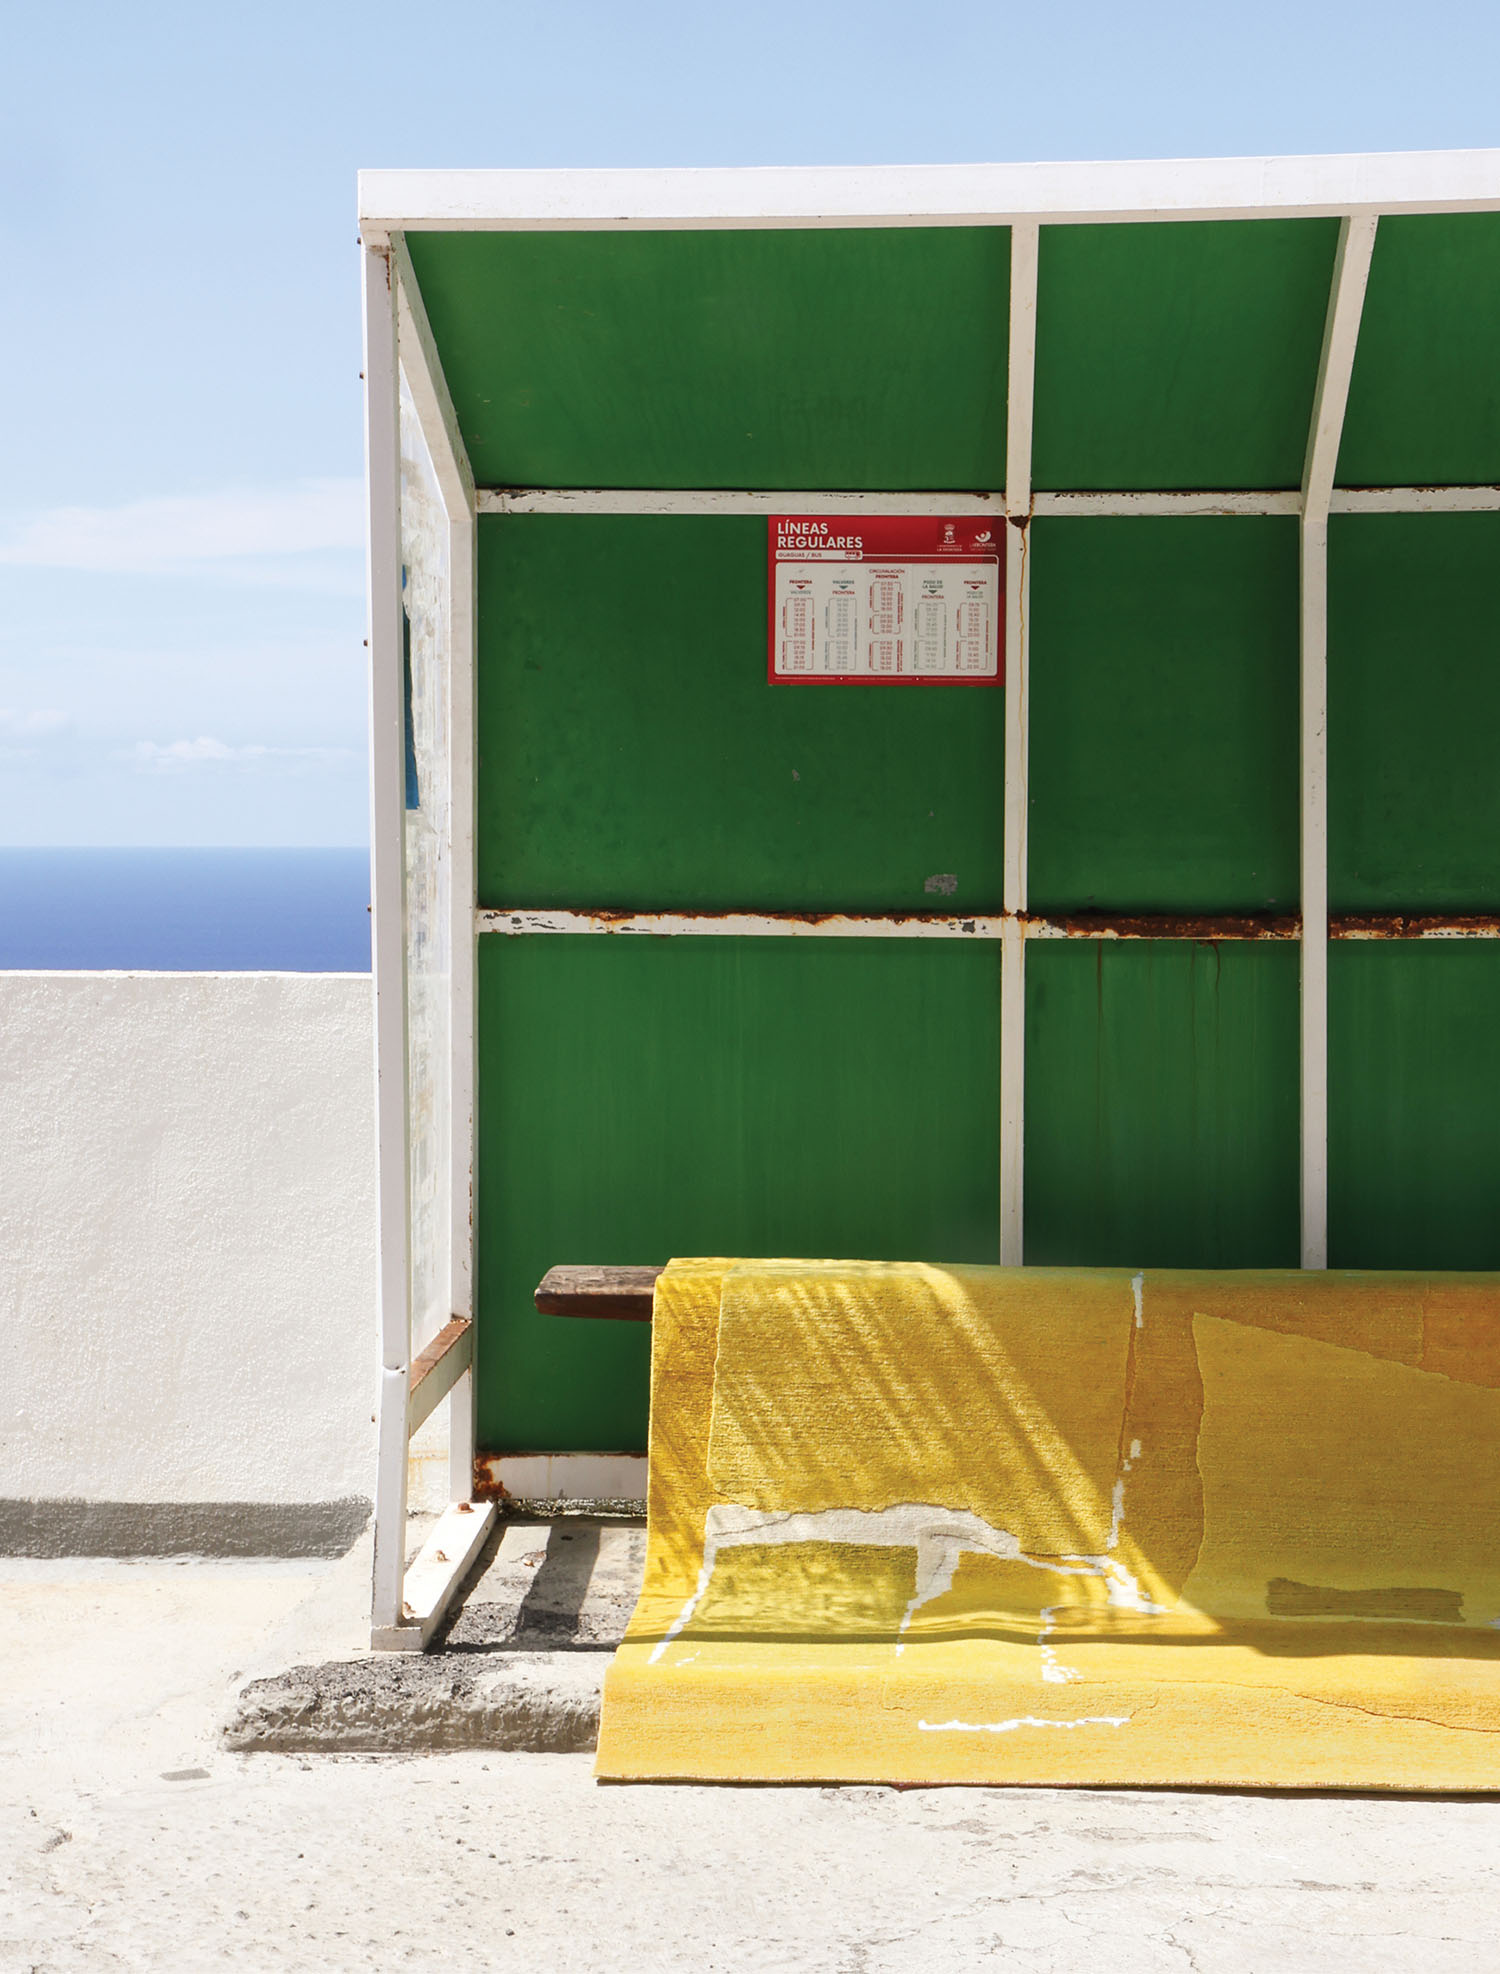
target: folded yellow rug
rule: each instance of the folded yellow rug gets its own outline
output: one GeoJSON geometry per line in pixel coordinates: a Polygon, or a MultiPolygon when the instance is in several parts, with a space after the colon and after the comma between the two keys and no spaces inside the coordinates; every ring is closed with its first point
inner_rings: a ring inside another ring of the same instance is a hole
{"type": "Polygon", "coordinates": [[[1500,1285],[1497,1277],[970,1268],[871,1263],[675,1261],[658,1281],[654,1316],[648,1562],[639,1606],[606,1678],[597,1773],[613,1778],[1213,1785],[1478,1790],[1500,1789],[1500,1285]]]}

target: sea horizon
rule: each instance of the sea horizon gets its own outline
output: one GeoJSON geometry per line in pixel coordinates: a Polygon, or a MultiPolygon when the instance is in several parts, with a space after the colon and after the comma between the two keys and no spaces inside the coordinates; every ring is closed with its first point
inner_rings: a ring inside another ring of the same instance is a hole
{"type": "Polygon", "coordinates": [[[359,847],[148,847],[0,846],[0,970],[262,971],[368,972],[370,967],[369,851],[359,847]]]}

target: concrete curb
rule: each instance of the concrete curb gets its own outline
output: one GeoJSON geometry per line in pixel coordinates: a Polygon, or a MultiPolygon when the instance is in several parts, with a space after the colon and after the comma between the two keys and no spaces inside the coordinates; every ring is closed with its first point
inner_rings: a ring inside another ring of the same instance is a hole
{"type": "Polygon", "coordinates": [[[588,1651],[476,1654],[472,1670],[462,1669],[451,1653],[432,1658],[402,1655],[297,1667],[277,1677],[254,1681],[243,1690],[223,1737],[227,1748],[243,1752],[420,1752],[480,1748],[543,1753],[588,1752],[596,1746],[603,1679],[610,1652],[588,1651]]]}

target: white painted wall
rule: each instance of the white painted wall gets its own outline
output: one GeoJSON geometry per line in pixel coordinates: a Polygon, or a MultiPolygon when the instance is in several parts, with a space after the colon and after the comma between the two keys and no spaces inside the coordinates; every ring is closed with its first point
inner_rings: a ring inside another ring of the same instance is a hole
{"type": "Polygon", "coordinates": [[[0,1379],[0,1499],[317,1504],[372,1496],[375,1461],[376,1320],[371,985],[366,975],[0,972],[0,1323],[6,1369],[0,1379]]]}

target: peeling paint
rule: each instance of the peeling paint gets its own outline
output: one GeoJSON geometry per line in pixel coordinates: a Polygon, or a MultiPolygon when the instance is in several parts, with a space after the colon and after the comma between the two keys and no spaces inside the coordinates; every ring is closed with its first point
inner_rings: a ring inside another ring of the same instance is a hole
{"type": "Polygon", "coordinates": [[[1104,1726],[1118,1728],[1130,1723],[1132,1716],[1096,1716],[1065,1719],[1048,1719],[1031,1716],[1023,1716],[997,1722],[971,1723],[955,1719],[945,1722],[918,1721],[918,1730],[932,1732],[1005,1733],[1024,1728],[1048,1728],[1071,1729],[1089,1726],[1104,1726]]]}
{"type": "MultiPolygon", "coordinates": [[[[1096,1578],[1104,1583],[1109,1606],[1142,1614],[1161,1615],[1164,1609],[1145,1596],[1136,1577],[1115,1558],[1107,1555],[1031,1556],[1014,1535],[991,1525],[971,1512],[922,1503],[905,1503],[881,1510],[765,1511],[734,1504],[714,1504],[705,1517],[703,1561],[694,1591],[649,1657],[654,1665],[689,1624],[708,1589],[719,1554],[727,1548],[820,1542],[838,1546],[913,1547],[917,1552],[915,1589],[899,1627],[904,1635],[919,1609],[949,1591],[962,1553],[980,1553],[1060,1576],[1096,1578]]],[[[904,1649],[904,1636],[894,1647],[898,1656],[904,1649]]]]}
{"type": "Polygon", "coordinates": [[[1397,914],[1390,915],[1342,914],[1329,920],[1329,939],[1360,940],[1500,939],[1500,914],[1475,914],[1454,916],[1397,914]]]}
{"type": "MultiPolygon", "coordinates": [[[[666,912],[578,909],[480,909],[476,914],[477,932],[516,935],[547,933],[612,934],[665,937],[695,934],[730,936],[965,937],[998,942],[1009,924],[1019,924],[1026,940],[1183,941],[1207,945],[1243,942],[1299,942],[1304,928],[1299,914],[1138,914],[1086,913],[1055,917],[1026,911],[957,916],[932,913],[724,912],[693,909],[666,912]]],[[[1338,940],[1500,939],[1500,915],[1343,915],[1329,919],[1329,938],[1338,940]]],[[[925,893],[950,895],[958,888],[955,873],[936,873],[924,880],[925,893]]]]}
{"type": "Polygon", "coordinates": [[[1042,1661],[1042,1680],[1047,1683],[1064,1684],[1082,1679],[1082,1674],[1077,1669],[1062,1665],[1057,1659],[1055,1649],[1048,1641],[1055,1628],[1054,1619],[1059,1606],[1047,1606],[1041,1612],[1044,1622],[1038,1636],[1038,1646],[1042,1661]]]}
{"type": "Polygon", "coordinates": [[[1110,914],[1094,913],[1056,917],[1022,914],[1028,939],[1180,940],[1211,944],[1223,941],[1297,941],[1301,935],[1301,915],[1110,914]]]}

